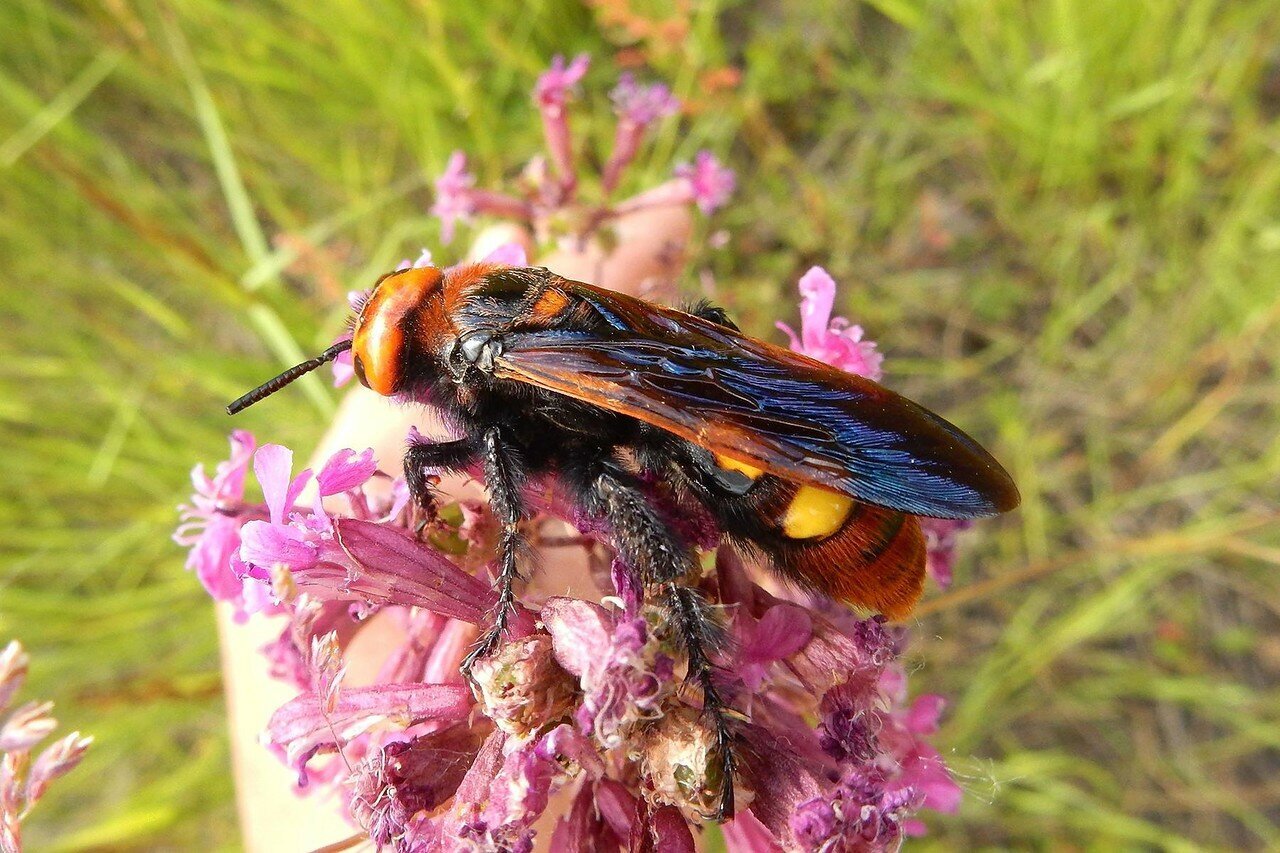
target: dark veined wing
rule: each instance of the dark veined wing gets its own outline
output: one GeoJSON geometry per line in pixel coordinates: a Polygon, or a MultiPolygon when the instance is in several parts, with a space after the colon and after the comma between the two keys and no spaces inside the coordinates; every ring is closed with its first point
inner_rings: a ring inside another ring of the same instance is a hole
{"type": "Polygon", "coordinates": [[[504,352],[495,362],[495,375],[571,396],[665,429],[711,451],[789,479],[823,486],[871,503],[917,515],[953,518],[982,517],[1011,509],[1019,503],[1018,491],[1008,474],[989,453],[958,428],[924,408],[874,382],[691,315],[589,285],[561,279],[556,286],[575,304],[587,303],[603,322],[603,331],[579,332],[558,329],[518,332],[503,337],[504,352]]]}

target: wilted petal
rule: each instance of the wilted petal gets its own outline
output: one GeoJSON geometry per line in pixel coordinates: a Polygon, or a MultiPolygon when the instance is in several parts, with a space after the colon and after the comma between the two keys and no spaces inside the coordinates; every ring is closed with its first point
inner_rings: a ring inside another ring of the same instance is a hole
{"type": "Polygon", "coordinates": [[[388,744],[363,762],[354,780],[350,805],[352,814],[376,844],[384,845],[407,832],[409,818],[420,811],[434,811],[454,795],[480,749],[484,739],[471,724],[465,722],[452,725],[426,735],[388,744]]]}
{"type": "Polygon", "coordinates": [[[93,741],[92,737],[83,736],[78,732],[73,732],[48,747],[41,753],[33,764],[28,774],[26,793],[26,801],[29,806],[39,800],[45,793],[52,781],[74,769],[81,761],[86,751],[93,741]]]}
{"type": "Polygon", "coordinates": [[[651,813],[646,821],[637,822],[633,827],[629,848],[636,853],[695,853],[696,849],[688,822],[677,808],[670,806],[664,806],[651,813]]]}
{"type": "Polygon", "coordinates": [[[558,821],[551,839],[550,850],[572,853],[588,853],[592,851],[617,850],[618,841],[598,813],[595,805],[594,786],[585,781],[580,787],[569,810],[558,821]]]}
{"type": "Polygon", "coordinates": [[[629,839],[636,821],[639,800],[618,781],[606,778],[599,781],[595,787],[595,797],[599,813],[618,839],[629,839]]]}
{"type": "Polygon", "coordinates": [[[485,740],[459,786],[448,824],[452,824],[455,834],[457,827],[475,822],[483,811],[492,783],[503,766],[504,756],[503,748],[507,739],[506,733],[499,730],[490,734],[485,740]]]}
{"type": "Polygon", "coordinates": [[[823,769],[811,759],[814,747],[812,730],[806,728],[750,725],[744,728],[742,741],[745,745],[742,756],[742,780],[757,796],[749,803],[752,814],[777,838],[789,838],[792,814],[798,804],[822,795],[822,785],[815,771],[823,769]]]}
{"type": "Polygon", "coordinates": [[[524,638],[504,643],[492,653],[474,664],[471,674],[488,717],[510,734],[525,737],[568,715],[577,694],[575,680],[553,659],[551,638],[544,634],[534,634],[524,638]]]}
{"type": "Polygon", "coordinates": [[[58,723],[49,714],[53,706],[51,702],[28,702],[14,710],[0,730],[0,752],[15,752],[28,751],[56,729],[58,723]]]}
{"type": "MultiPolygon", "coordinates": [[[[419,606],[437,613],[475,624],[482,622],[496,602],[496,596],[487,584],[463,571],[434,549],[415,540],[398,528],[352,519],[335,519],[336,541],[326,545],[326,557],[307,569],[293,572],[298,589],[322,599],[346,599],[381,605],[419,606]]],[[[513,631],[527,631],[532,621],[526,612],[518,611],[513,622],[513,631]]]]}
{"type": "Polygon", "coordinates": [[[346,689],[340,694],[330,713],[325,713],[323,698],[313,693],[302,694],[273,713],[265,735],[274,744],[285,749],[287,763],[299,771],[305,785],[305,762],[318,751],[333,751],[358,735],[384,723],[394,722],[403,728],[424,721],[455,722],[467,718],[473,705],[470,689],[463,685],[415,684],[398,684],[346,689]]]}
{"type": "Polygon", "coordinates": [[[603,608],[590,602],[563,597],[552,597],[543,605],[539,617],[552,637],[555,656],[560,665],[574,675],[582,677],[594,666],[600,666],[602,651],[608,647],[612,630],[612,621],[603,608]]]}
{"type": "Polygon", "coordinates": [[[11,640],[0,654],[0,713],[7,709],[13,697],[25,681],[28,671],[29,657],[18,640],[11,640]]]}

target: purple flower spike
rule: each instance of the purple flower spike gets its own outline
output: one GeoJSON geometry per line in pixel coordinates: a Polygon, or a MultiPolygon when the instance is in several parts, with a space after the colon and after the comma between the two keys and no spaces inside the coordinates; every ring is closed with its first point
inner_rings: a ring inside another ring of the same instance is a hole
{"type": "Polygon", "coordinates": [[[649,126],[661,117],[675,113],[680,108],[680,102],[665,85],[655,83],[648,86],[638,85],[630,73],[622,73],[617,86],[611,94],[619,119],[610,159],[603,172],[602,183],[606,193],[611,192],[616,186],[625,168],[634,160],[641,141],[649,126]]]}
{"type": "Polygon", "coordinates": [[[863,340],[863,329],[842,317],[832,317],[836,285],[835,281],[823,268],[815,266],[803,275],[798,283],[801,296],[801,332],[799,336],[786,324],[780,322],[776,325],[789,336],[792,349],[843,370],[874,380],[881,379],[883,355],[877,352],[875,343],[863,340]]]}
{"type": "Polygon", "coordinates": [[[677,178],[684,180],[689,185],[693,200],[704,215],[709,215],[725,204],[735,189],[736,179],[733,171],[720,163],[714,155],[707,151],[699,151],[692,165],[686,164],[677,167],[675,171],[677,178]]]}
{"type": "MultiPolygon", "coordinates": [[[[733,733],[737,815],[723,830],[730,851],[885,850],[919,830],[918,808],[956,809],[961,793],[930,742],[944,703],[930,694],[911,701],[898,655],[907,635],[878,618],[861,619],[841,603],[768,580],[768,567],[727,545],[717,515],[654,474],[638,477],[647,505],[701,566],[714,551],[716,572],[685,578],[731,641],[713,646],[714,681],[699,677],[678,629],[639,572],[618,557],[610,518],[589,514],[554,470],[524,483],[527,542],[555,564],[565,549],[580,549],[587,575],[550,599],[543,584],[517,585],[515,609],[490,653],[459,670],[494,615],[498,597],[492,583],[501,526],[487,501],[441,494],[428,506],[413,505],[405,480],[377,471],[372,452],[343,449],[317,467],[307,503],[297,503],[313,472],[293,473],[294,453],[236,432],[231,456],[211,478],[198,468],[176,540],[192,547],[188,562],[215,598],[232,601],[239,616],[260,611],[287,617],[263,651],[270,674],[302,693],[272,717],[268,746],[317,789],[344,794],[348,815],[378,848],[404,853],[491,850],[531,853],[535,843],[555,849],[687,851],[721,804],[724,766],[708,705],[714,685],[733,733]],[[375,648],[384,655],[372,674],[348,656],[375,648]],[[252,463],[265,500],[245,501],[245,478],[252,463]],[[567,810],[558,821],[540,819],[558,791],[567,810]],[[348,662],[363,686],[344,686],[348,662]]],[[[448,240],[460,222],[493,215],[510,221],[473,255],[494,264],[528,265],[525,246],[559,246],[593,253],[638,250],[624,216],[658,208],[684,222],[692,205],[710,215],[734,192],[735,174],[704,150],[663,183],[615,204],[610,199],[655,123],[680,108],[670,89],[622,75],[612,95],[618,125],[596,198],[579,198],[567,106],[589,66],[584,56],[555,60],[533,90],[548,145],[519,175],[512,196],[478,186],[464,153],[454,151],[437,182],[433,209],[448,240]]],[[[836,282],[817,266],[802,277],[799,333],[784,326],[794,349],[840,368],[877,379],[883,359],[859,327],[834,314],[836,282]]],[[[931,574],[946,582],[960,523],[926,521],[931,574]]],[[[3,737],[26,746],[47,724],[41,705],[11,714],[3,737]]],[[[0,708],[7,704],[23,672],[20,651],[0,652],[0,708]]],[[[22,768],[7,755],[0,764],[0,807],[25,799],[12,782],[22,768]]],[[[48,750],[39,775],[52,779],[80,747],[70,739],[48,750]]],[[[425,251],[397,269],[444,266],[425,251]]],[[[350,352],[334,363],[335,379],[350,381],[350,352]]],[[[355,294],[350,307],[360,312],[368,296],[355,294]]],[[[409,444],[431,441],[411,430],[409,444]]]]}
{"type": "Polygon", "coordinates": [[[560,177],[562,197],[569,197],[576,185],[576,174],[573,162],[572,143],[565,107],[571,91],[586,73],[590,63],[590,57],[582,53],[567,65],[561,55],[554,56],[550,69],[538,78],[534,91],[535,100],[541,115],[547,149],[560,177]]]}

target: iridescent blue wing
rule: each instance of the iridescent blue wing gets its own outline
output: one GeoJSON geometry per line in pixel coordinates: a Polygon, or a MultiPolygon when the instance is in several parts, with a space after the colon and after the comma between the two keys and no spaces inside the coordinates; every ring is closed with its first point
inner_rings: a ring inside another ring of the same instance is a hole
{"type": "Polygon", "coordinates": [[[692,315],[577,282],[558,280],[556,290],[567,298],[576,322],[559,327],[518,331],[503,337],[504,353],[495,361],[495,376],[553,391],[637,418],[712,451],[790,480],[816,484],[877,505],[917,515],[951,518],[983,517],[1014,508],[1020,499],[1008,472],[979,444],[945,419],[876,383],[692,315]]]}

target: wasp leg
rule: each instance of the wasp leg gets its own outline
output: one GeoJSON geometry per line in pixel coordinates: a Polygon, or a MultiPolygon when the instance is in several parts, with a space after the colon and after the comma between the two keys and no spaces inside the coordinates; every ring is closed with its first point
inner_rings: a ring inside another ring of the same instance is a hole
{"type": "Polygon", "coordinates": [[[724,633],[701,594],[682,582],[697,575],[697,566],[690,548],[677,537],[660,517],[646,495],[630,475],[613,464],[603,463],[585,485],[584,504],[589,513],[609,519],[615,546],[622,560],[644,584],[661,586],[672,614],[676,634],[688,657],[688,676],[696,681],[703,694],[703,711],[712,726],[721,772],[717,819],[728,820],[734,813],[734,779],[736,761],[728,706],[715,682],[715,666],[710,657],[711,651],[725,644],[724,633]]]}
{"type": "Polygon", "coordinates": [[[433,506],[433,497],[428,476],[432,470],[456,470],[466,467],[479,456],[480,450],[476,442],[468,437],[456,440],[436,442],[424,439],[412,441],[406,451],[403,465],[406,482],[415,505],[428,511],[433,506]]]}
{"type": "Polygon", "coordinates": [[[520,578],[517,562],[517,554],[523,550],[524,544],[519,528],[524,512],[522,494],[525,476],[523,463],[515,449],[504,440],[498,428],[490,428],[485,431],[481,442],[486,486],[490,496],[490,506],[500,525],[499,544],[499,569],[496,581],[498,597],[491,625],[463,662],[462,669],[468,673],[476,660],[489,654],[501,639],[516,604],[514,584],[520,578]]]}

